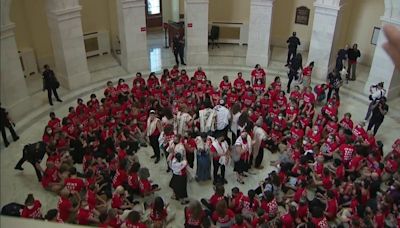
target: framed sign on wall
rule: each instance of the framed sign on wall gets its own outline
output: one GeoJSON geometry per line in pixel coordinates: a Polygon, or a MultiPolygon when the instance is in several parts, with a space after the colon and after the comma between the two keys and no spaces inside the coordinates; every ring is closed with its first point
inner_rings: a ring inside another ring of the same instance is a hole
{"type": "Polygon", "coordinates": [[[371,39],[371,43],[372,45],[376,45],[378,40],[379,35],[381,28],[377,27],[375,27],[374,26],[373,31],[371,39]]]}
{"type": "Polygon", "coordinates": [[[299,6],[301,7],[296,8],[296,12],[295,21],[296,24],[308,25],[309,21],[310,11],[310,9],[304,6],[299,6]]]}

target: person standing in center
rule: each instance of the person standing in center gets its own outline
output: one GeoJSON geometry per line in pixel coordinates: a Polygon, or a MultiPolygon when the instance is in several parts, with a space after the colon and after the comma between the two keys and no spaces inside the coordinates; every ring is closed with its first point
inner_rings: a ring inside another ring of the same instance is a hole
{"type": "Polygon", "coordinates": [[[173,52],[175,57],[176,63],[176,65],[179,65],[178,55],[179,55],[181,62],[182,65],[186,65],[184,59],[184,42],[183,37],[179,34],[181,33],[176,33],[174,38],[173,39],[173,52]]]}
{"type": "Polygon", "coordinates": [[[357,57],[358,59],[361,55],[361,54],[357,47],[359,46],[356,44],[354,44],[352,48],[348,49],[347,53],[348,55],[348,70],[347,68],[348,76],[349,80],[354,81],[356,80],[356,75],[357,57]]]}
{"type": "Polygon", "coordinates": [[[291,59],[295,57],[297,53],[297,46],[300,45],[301,45],[299,38],[296,36],[296,32],[293,32],[291,37],[289,37],[287,41],[288,45],[288,51],[287,62],[285,66],[288,66],[291,60],[291,59]]]}
{"type": "Polygon", "coordinates": [[[288,76],[289,78],[288,84],[287,87],[287,93],[290,93],[290,87],[293,80],[293,79],[297,80],[299,77],[299,71],[300,69],[303,70],[302,67],[302,56],[299,52],[291,61],[290,63],[288,76]]]}
{"type": "Polygon", "coordinates": [[[148,119],[147,122],[147,135],[149,139],[150,144],[153,148],[154,154],[151,158],[156,158],[155,162],[156,164],[159,162],[160,158],[160,151],[159,142],[158,140],[160,135],[162,131],[162,127],[160,119],[156,117],[156,115],[155,110],[150,110],[150,114],[148,119]]]}
{"type": "Polygon", "coordinates": [[[210,149],[212,155],[213,161],[213,184],[216,185],[217,183],[226,184],[228,183],[226,179],[225,178],[225,167],[228,162],[229,152],[229,146],[225,139],[224,135],[220,135],[218,136],[212,140],[212,143],[210,149]],[[221,176],[218,176],[218,172],[220,168],[221,170],[221,176]]]}
{"type": "Polygon", "coordinates": [[[215,106],[214,109],[216,113],[216,128],[215,135],[218,136],[223,135],[230,146],[230,140],[228,137],[228,132],[231,115],[230,111],[225,106],[225,102],[222,98],[219,102],[219,105],[215,106]]]}
{"type": "Polygon", "coordinates": [[[59,97],[57,91],[57,87],[58,89],[60,85],[56,77],[55,76],[54,71],[50,69],[50,68],[47,64],[45,65],[44,66],[44,72],[42,73],[43,77],[43,91],[47,90],[49,103],[52,107],[53,104],[52,99],[52,94],[53,92],[55,97],[58,102],[62,102],[62,101],[59,97]]]}

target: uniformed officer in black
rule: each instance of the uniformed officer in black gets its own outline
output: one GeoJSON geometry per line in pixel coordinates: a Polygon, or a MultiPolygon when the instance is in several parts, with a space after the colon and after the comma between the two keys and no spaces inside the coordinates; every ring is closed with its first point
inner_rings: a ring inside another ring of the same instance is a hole
{"type": "Polygon", "coordinates": [[[23,149],[23,156],[19,161],[15,167],[15,169],[19,170],[23,170],[22,165],[25,161],[27,161],[32,164],[34,168],[39,182],[41,182],[42,176],[42,171],[40,165],[40,164],[46,153],[46,144],[42,141],[35,143],[26,145],[23,149]]]}
{"type": "Polygon", "coordinates": [[[60,85],[56,77],[55,76],[54,71],[50,69],[50,68],[47,64],[45,65],[44,66],[44,72],[42,73],[43,77],[43,91],[46,90],[47,90],[48,94],[48,98],[50,106],[51,105],[53,105],[52,98],[52,94],[54,94],[56,99],[58,102],[62,102],[62,101],[59,97],[57,91],[57,89],[60,85]]]}
{"type": "Polygon", "coordinates": [[[284,66],[288,66],[290,63],[291,59],[295,57],[297,53],[297,46],[301,44],[299,39],[296,35],[296,32],[293,32],[291,37],[289,37],[287,41],[288,45],[288,51],[287,64],[284,66]]]}
{"type": "Polygon", "coordinates": [[[7,139],[6,132],[5,128],[7,127],[9,130],[11,134],[14,141],[17,141],[19,138],[19,136],[18,136],[13,128],[13,124],[15,127],[15,125],[9,117],[7,112],[6,109],[2,108],[0,102],[0,126],[4,144],[6,148],[10,144],[7,139]]]}
{"type": "Polygon", "coordinates": [[[181,62],[182,65],[186,65],[184,59],[184,41],[182,37],[181,37],[179,33],[176,33],[174,38],[173,39],[173,52],[175,57],[176,63],[178,66],[179,64],[178,55],[179,55],[181,62]]]}

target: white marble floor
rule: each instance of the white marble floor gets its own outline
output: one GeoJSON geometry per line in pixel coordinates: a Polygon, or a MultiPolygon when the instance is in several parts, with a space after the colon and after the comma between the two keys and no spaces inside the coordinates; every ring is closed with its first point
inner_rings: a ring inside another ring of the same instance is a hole
{"type": "MultiPolygon", "coordinates": [[[[39,141],[43,132],[44,127],[48,120],[47,114],[51,111],[55,111],[58,116],[65,116],[69,106],[74,105],[77,97],[81,97],[87,100],[90,93],[95,93],[101,97],[105,85],[104,81],[110,79],[115,81],[118,77],[131,78],[117,63],[111,56],[103,56],[89,59],[89,67],[92,72],[92,84],[85,88],[74,91],[60,90],[61,95],[64,99],[64,103],[58,103],[53,107],[46,106],[46,95],[42,93],[35,93],[31,95],[38,99],[36,106],[37,110],[33,111],[31,115],[16,124],[25,126],[19,131],[21,139],[16,143],[12,143],[6,150],[1,144],[0,162],[1,180],[1,193],[0,198],[1,206],[13,201],[22,203],[28,193],[32,193],[43,203],[43,212],[56,207],[57,198],[54,194],[44,191],[36,180],[35,172],[28,162],[24,166],[25,170],[21,172],[13,169],[21,155],[23,146],[28,143],[39,141]]],[[[230,45],[222,45],[219,49],[210,50],[210,64],[204,67],[209,78],[215,83],[221,80],[222,75],[228,75],[232,80],[238,71],[244,72],[245,77],[249,78],[250,68],[244,66],[245,52],[246,46],[230,45]]],[[[367,107],[367,96],[361,92],[366,79],[368,68],[359,67],[359,81],[343,86],[340,115],[346,112],[352,112],[354,121],[363,120],[367,107]]],[[[158,194],[171,203],[171,209],[176,212],[176,219],[169,227],[183,227],[183,207],[178,203],[169,199],[172,192],[168,186],[170,175],[165,172],[166,166],[164,162],[154,165],[149,158],[151,154],[150,149],[141,149],[139,153],[141,164],[150,168],[151,178],[163,188],[158,194]]],[[[377,135],[377,139],[383,141],[385,145],[385,151],[389,150],[393,141],[400,136],[400,109],[399,105],[400,97],[389,102],[390,110],[377,135]]],[[[156,38],[148,41],[151,63],[151,71],[159,71],[163,66],[171,67],[174,62],[173,56],[169,49],[163,49],[163,43],[157,43],[156,38]]],[[[238,185],[242,191],[247,192],[248,189],[256,187],[258,183],[272,168],[267,164],[276,157],[266,152],[264,163],[265,169],[248,178],[245,185],[241,185],[236,182],[231,167],[227,167],[227,178],[229,182],[225,187],[228,193],[232,187],[238,185]]],[[[283,84],[287,82],[283,65],[286,53],[284,49],[274,48],[272,52],[272,60],[267,70],[271,73],[267,81],[272,82],[274,75],[281,75],[283,84]]],[[[190,182],[188,188],[189,196],[194,199],[207,198],[213,193],[211,182],[202,183],[190,182]]],[[[187,66],[189,74],[193,74],[194,66],[187,66]]],[[[154,35],[158,39],[162,39],[158,36],[154,35]]]]}

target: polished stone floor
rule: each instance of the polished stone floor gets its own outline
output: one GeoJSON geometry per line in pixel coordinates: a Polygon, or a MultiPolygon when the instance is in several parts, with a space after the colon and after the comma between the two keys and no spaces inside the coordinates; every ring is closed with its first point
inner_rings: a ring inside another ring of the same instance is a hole
{"type": "MultiPolygon", "coordinates": [[[[47,106],[46,93],[36,92],[41,90],[30,84],[33,79],[27,79],[32,96],[36,99],[35,105],[36,109],[25,118],[17,123],[21,139],[16,143],[12,143],[6,150],[1,143],[0,163],[1,175],[1,206],[13,201],[22,203],[28,193],[32,193],[43,203],[43,212],[56,207],[57,198],[54,194],[44,191],[37,181],[33,168],[27,162],[24,166],[25,170],[21,172],[13,169],[22,154],[22,149],[25,144],[40,140],[45,126],[48,120],[48,113],[53,110],[59,117],[66,116],[68,107],[76,104],[76,98],[81,97],[86,101],[91,93],[96,93],[98,97],[102,95],[106,80],[111,79],[115,82],[120,76],[128,79],[133,78],[123,70],[111,55],[91,58],[87,61],[92,75],[92,82],[90,86],[74,91],[60,90],[64,103],[56,103],[54,107],[47,106]]],[[[244,66],[246,50],[246,46],[232,45],[220,45],[220,48],[210,49],[210,64],[204,67],[208,77],[215,83],[219,82],[224,74],[233,79],[238,71],[242,71],[247,79],[251,68],[244,66]]],[[[369,69],[361,66],[359,70],[359,77],[358,81],[344,86],[342,90],[340,116],[347,112],[352,112],[354,121],[361,121],[366,113],[368,97],[362,91],[369,69]]],[[[168,227],[183,227],[183,207],[175,201],[169,200],[172,192],[168,185],[171,175],[165,172],[167,165],[163,162],[155,166],[149,158],[151,154],[150,149],[141,149],[139,155],[141,163],[150,169],[152,179],[161,186],[162,190],[158,194],[171,204],[170,209],[176,212],[176,219],[168,227]]],[[[394,140],[400,137],[400,97],[389,102],[390,110],[377,135],[377,140],[383,140],[385,153],[389,150],[394,140]]],[[[159,71],[163,66],[172,67],[174,59],[170,49],[163,48],[163,38],[156,33],[149,35],[149,54],[151,71],[159,71]]],[[[239,186],[241,191],[247,192],[248,189],[257,187],[258,183],[272,168],[268,163],[277,157],[267,151],[263,164],[266,169],[258,171],[256,175],[248,177],[245,185],[241,185],[236,182],[231,165],[227,169],[227,178],[229,182],[226,186],[226,193],[234,186],[239,186]]],[[[286,53],[285,49],[279,48],[272,48],[272,60],[267,69],[268,73],[268,82],[272,81],[274,75],[281,75],[284,86],[286,84],[285,69],[283,65],[286,53]]],[[[188,186],[189,196],[194,199],[207,198],[213,193],[211,182],[200,183],[192,182],[188,186]]],[[[189,75],[193,74],[195,66],[187,66],[189,75]]],[[[132,81],[128,81],[130,86],[132,81]]]]}

